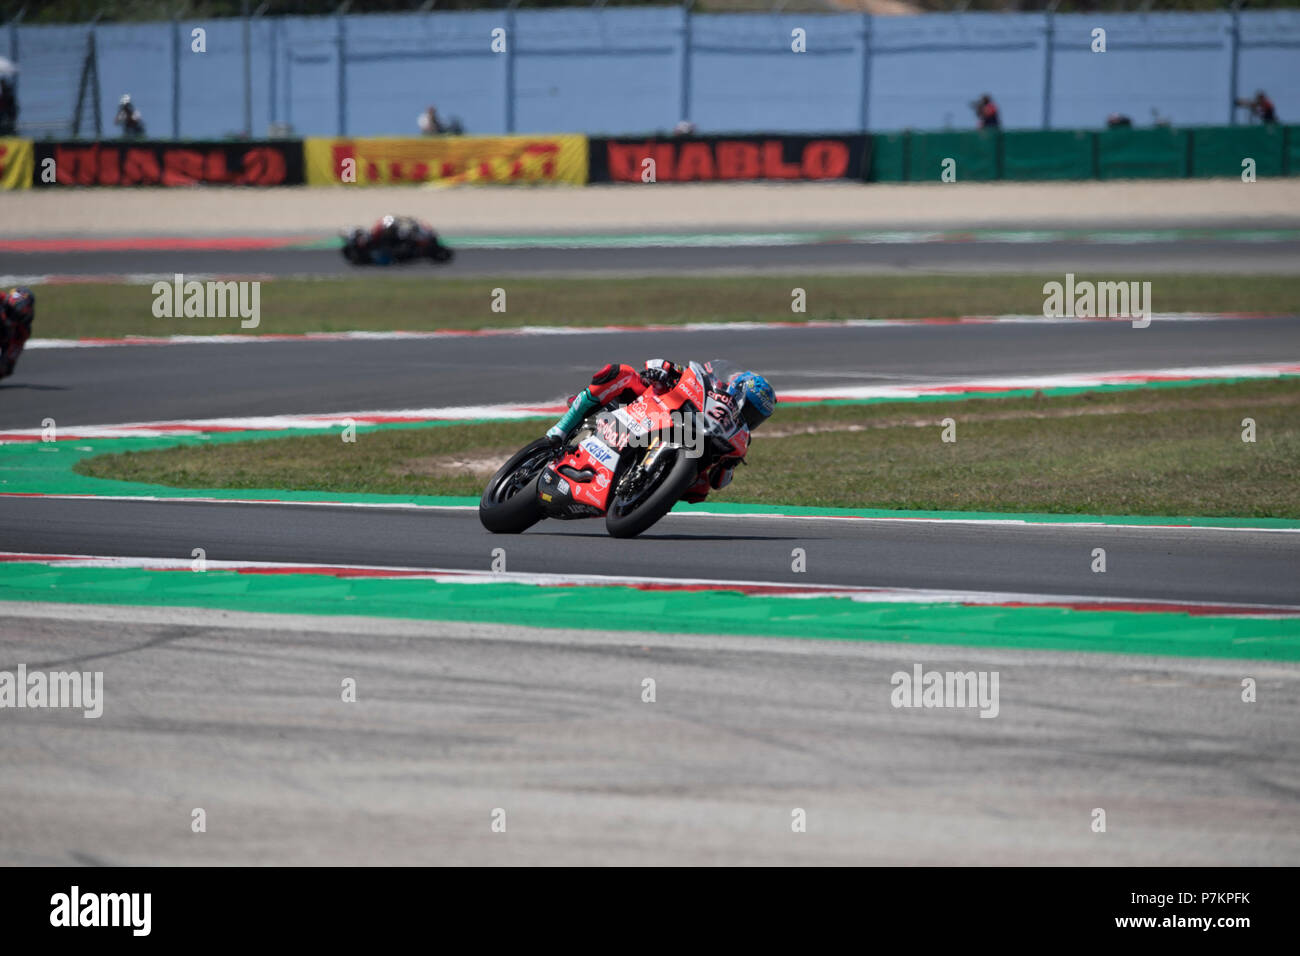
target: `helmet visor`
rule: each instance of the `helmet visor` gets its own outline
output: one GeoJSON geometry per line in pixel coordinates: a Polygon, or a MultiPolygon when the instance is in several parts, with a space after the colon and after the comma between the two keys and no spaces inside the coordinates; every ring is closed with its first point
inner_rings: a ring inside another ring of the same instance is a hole
{"type": "Polygon", "coordinates": [[[741,415],[748,427],[752,430],[762,423],[767,419],[768,415],[764,414],[753,402],[747,400],[743,403],[741,415]]]}

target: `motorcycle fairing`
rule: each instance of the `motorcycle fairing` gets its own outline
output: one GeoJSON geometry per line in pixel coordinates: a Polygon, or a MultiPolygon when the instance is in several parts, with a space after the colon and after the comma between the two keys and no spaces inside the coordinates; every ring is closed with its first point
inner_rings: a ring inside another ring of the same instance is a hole
{"type": "Polygon", "coordinates": [[[605,514],[610,493],[624,455],[650,455],[659,443],[657,438],[647,446],[631,441],[633,437],[645,434],[651,429],[661,429],[661,434],[672,432],[671,413],[689,406],[698,411],[706,407],[705,372],[693,362],[682,374],[676,387],[661,394],[648,390],[629,404],[589,419],[579,427],[577,434],[587,433],[570,452],[546,466],[539,479],[538,492],[543,509],[554,518],[577,518],[605,514]]]}
{"type": "Polygon", "coordinates": [[[594,434],[582,440],[573,450],[545,467],[539,479],[539,496],[544,509],[554,517],[585,517],[603,514],[606,510],[609,491],[620,454],[594,434]]]}

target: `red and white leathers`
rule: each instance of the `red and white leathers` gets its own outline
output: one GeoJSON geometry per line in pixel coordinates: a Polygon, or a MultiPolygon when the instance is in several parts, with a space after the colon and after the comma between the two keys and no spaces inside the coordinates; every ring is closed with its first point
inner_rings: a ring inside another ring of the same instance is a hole
{"type": "MultiPolygon", "coordinates": [[[[698,503],[705,500],[710,490],[718,490],[727,486],[732,481],[736,467],[743,463],[744,452],[748,450],[749,436],[748,426],[737,418],[734,418],[739,431],[733,435],[732,447],[738,454],[725,456],[718,461],[708,470],[700,475],[694,484],[683,493],[682,500],[691,503],[698,503]]],[[[714,389],[711,393],[712,397],[721,399],[734,409],[734,404],[730,403],[728,393],[714,389]]]]}
{"type": "Polygon", "coordinates": [[[593,401],[601,406],[617,400],[621,397],[628,401],[640,396],[649,386],[641,379],[641,373],[630,365],[622,364],[617,365],[607,364],[593,375],[591,382],[585,390],[593,401]],[[629,394],[623,396],[623,391],[629,394]]]}
{"type": "Polygon", "coordinates": [[[662,360],[651,360],[646,363],[646,372],[640,372],[631,366],[622,364],[608,364],[594,374],[590,384],[570,400],[569,408],[559,421],[547,431],[548,437],[564,440],[592,410],[616,401],[623,403],[632,401],[648,388],[651,375],[680,375],[680,369],[662,360]]]}
{"type": "Polygon", "coordinates": [[[696,482],[683,493],[682,500],[691,503],[699,503],[705,500],[710,490],[718,490],[728,485],[732,480],[736,468],[743,459],[727,457],[720,460],[708,471],[700,475],[696,482]]]}
{"type": "MultiPolygon", "coordinates": [[[[546,433],[549,437],[564,440],[591,411],[611,403],[625,404],[634,400],[651,387],[663,390],[674,387],[682,372],[681,367],[662,359],[647,360],[643,371],[626,364],[608,364],[594,374],[589,386],[571,400],[565,415],[546,433]]],[[[692,503],[703,502],[711,489],[721,489],[730,483],[741,457],[728,457],[722,459],[700,477],[683,495],[683,500],[692,503]]]]}
{"type": "Polygon", "coordinates": [[[17,361],[31,333],[31,324],[34,317],[34,307],[31,303],[31,294],[24,289],[14,289],[12,294],[16,296],[20,294],[26,296],[28,313],[25,317],[18,314],[9,305],[11,293],[0,293],[0,379],[12,374],[17,361]]]}

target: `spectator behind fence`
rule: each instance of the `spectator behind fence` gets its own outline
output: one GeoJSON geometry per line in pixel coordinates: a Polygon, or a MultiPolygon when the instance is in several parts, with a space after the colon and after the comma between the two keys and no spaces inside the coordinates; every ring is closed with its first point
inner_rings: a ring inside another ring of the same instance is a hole
{"type": "Polygon", "coordinates": [[[442,134],[459,135],[463,134],[463,127],[459,119],[455,118],[444,124],[439,117],[435,106],[431,105],[419,115],[417,122],[421,133],[425,135],[438,135],[442,134]]]}
{"type": "Polygon", "coordinates": [[[16,129],[18,113],[18,107],[13,83],[10,77],[0,77],[0,136],[10,136],[14,134],[16,129]]]}
{"type": "Polygon", "coordinates": [[[119,107],[113,123],[122,127],[122,137],[127,138],[138,138],[144,136],[145,130],[141,113],[135,107],[129,94],[124,94],[119,101],[119,107]]]}
{"type": "Polygon", "coordinates": [[[970,104],[976,114],[979,129],[996,129],[1000,127],[1000,121],[998,109],[989,93],[985,93],[978,99],[970,104]]]}
{"type": "Polygon", "coordinates": [[[1275,107],[1273,103],[1263,90],[1258,90],[1253,99],[1239,99],[1235,101],[1237,106],[1249,109],[1252,119],[1256,119],[1265,124],[1274,124],[1278,123],[1275,107]]]}
{"type": "Polygon", "coordinates": [[[1112,113],[1107,118],[1106,124],[1108,128],[1132,127],[1132,118],[1124,114],[1112,113]]]}

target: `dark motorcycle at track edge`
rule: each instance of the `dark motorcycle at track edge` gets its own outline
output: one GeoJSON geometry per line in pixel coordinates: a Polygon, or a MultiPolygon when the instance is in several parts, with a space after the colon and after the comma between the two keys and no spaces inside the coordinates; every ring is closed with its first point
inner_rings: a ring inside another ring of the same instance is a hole
{"type": "Polygon", "coordinates": [[[386,217],[370,229],[358,228],[342,233],[343,243],[341,251],[344,258],[354,265],[388,265],[425,259],[440,263],[453,261],[454,251],[443,243],[435,230],[427,224],[410,217],[386,217]]]}

